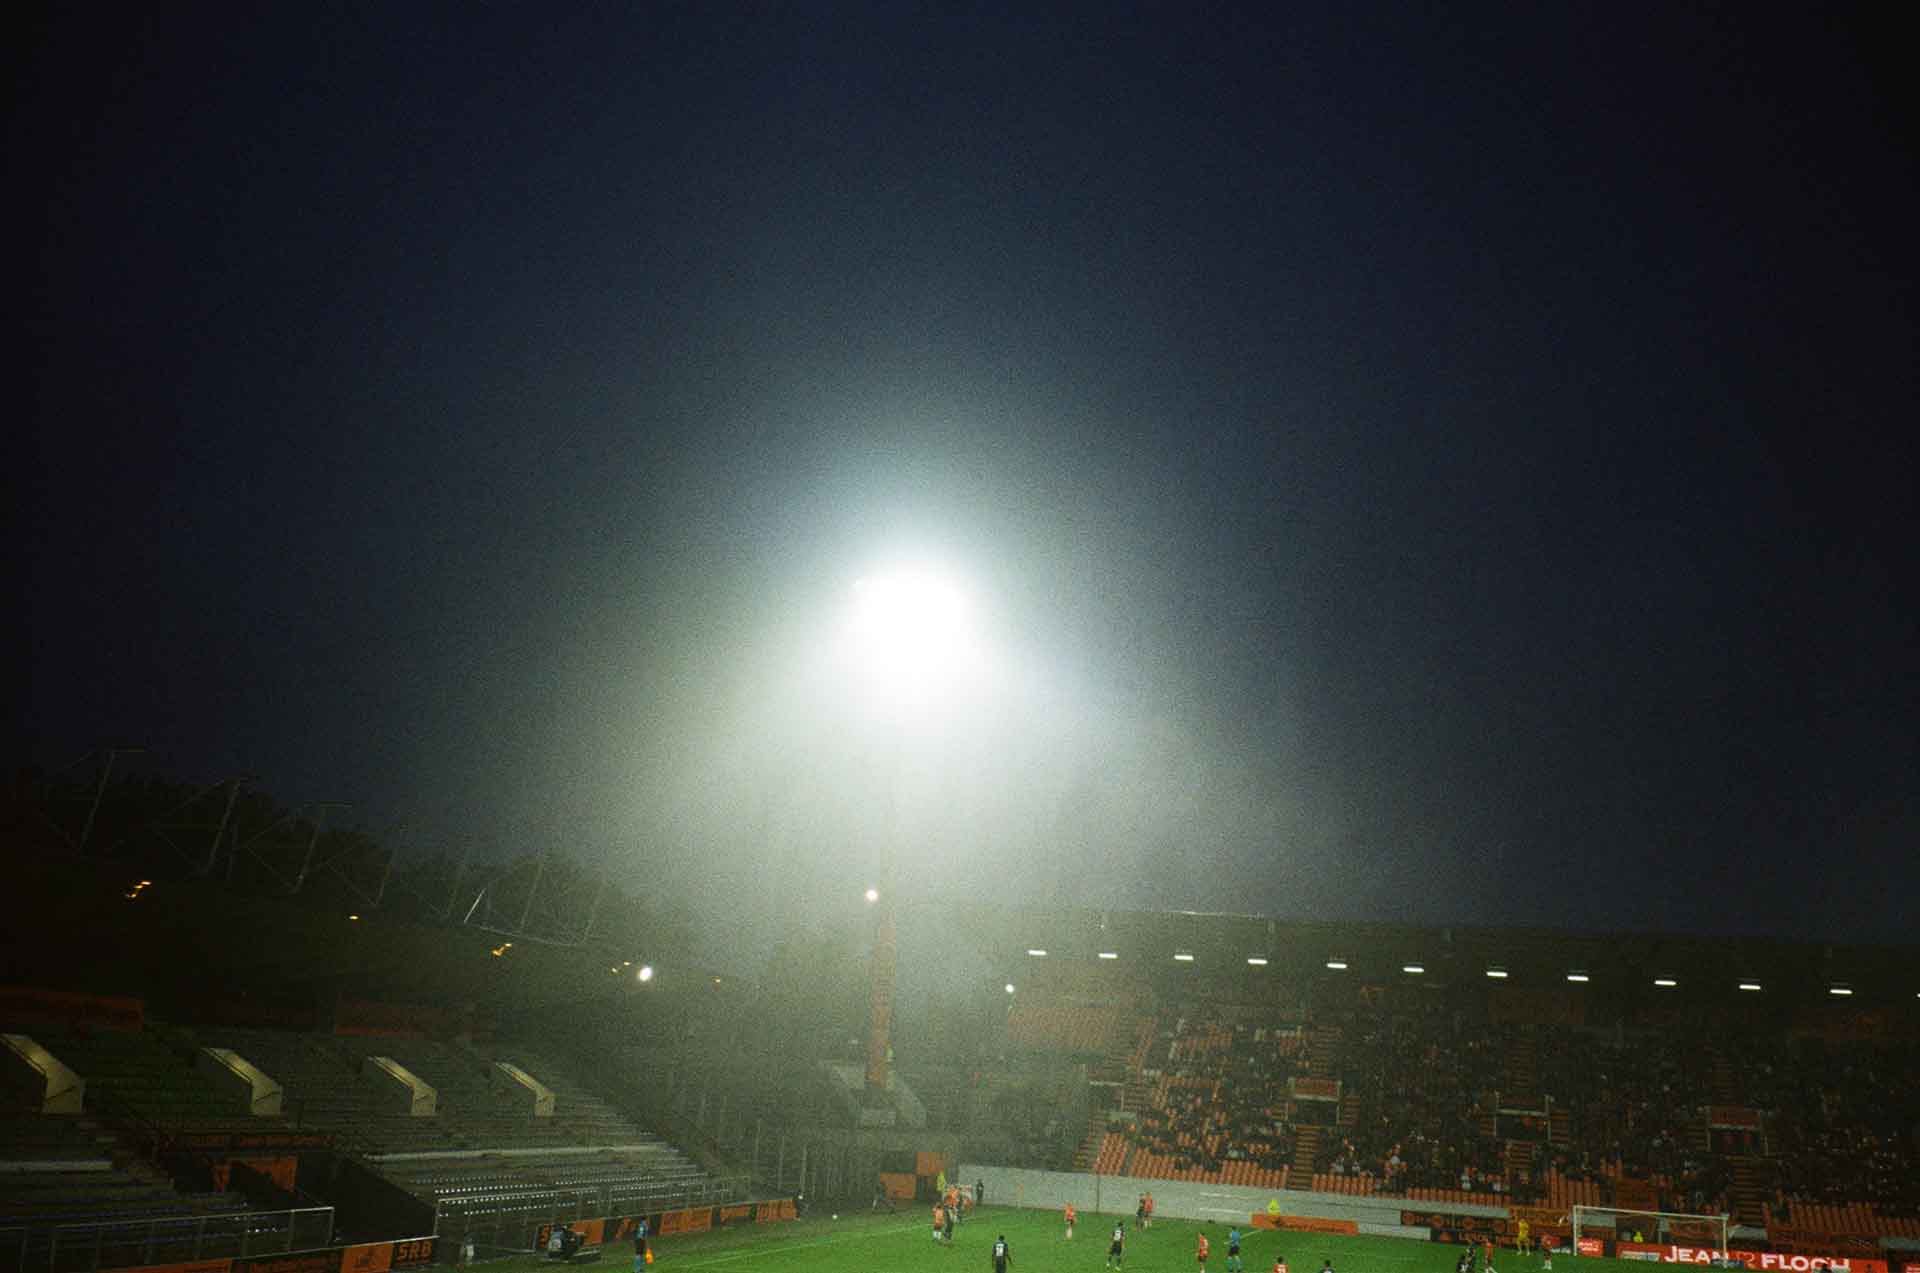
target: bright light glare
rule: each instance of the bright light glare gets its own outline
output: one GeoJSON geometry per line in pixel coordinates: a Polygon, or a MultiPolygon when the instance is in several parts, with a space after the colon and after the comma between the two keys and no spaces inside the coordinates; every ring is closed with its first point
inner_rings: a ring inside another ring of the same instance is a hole
{"type": "Polygon", "coordinates": [[[1587,983],[1591,979],[1587,973],[1575,971],[1568,973],[1566,978],[1569,982],[1580,983],[1587,983]]]}
{"type": "Polygon", "coordinates": [[[1011,995],[1015,993],[1015,987],[1013,983],[1009,982],[1004,985],[1005,993],[1011,995]]]}
{"type": "Polygon", "coordinates": [[[1760,983],[1748,981],[1739,983],[1737,988],[1741,991],[1750,992],[1756,992],[1762,989],[1760,983]]]}
{"type": "Polygon", "coordinates": [[[879,898],[879,891],[875,888],[870,887],[864,892],[865,900],[869,903],[876,903],[879,898]]]}
{"type": "Polygon", "coordinates": [[[1097,958],[1101,960],[1115,960],[1119,957],[1117,952],[1107,951],[1103,951],[1097,953],[1097,958]]]}
{"type": "Polygon", "coordinates": [[[1044,957],[1048,954],[1047,950],[1040,948],[1029,948],[1026,952],[1028,956],[1035,957],[1044,957]]]}
{"type": "Polygon", "coordinates": [[[1403,965],[1403,972],[1409,974],[1416,975],[1423,974],[1425,970],[1423,965],[1412,963],[1403,965]]]}
{"type": "Polygon", "coordinates": [[[1183,962],[1193,962],[1195,958],[1194,954],[1183,952],[1178,952],[1173,957],[1176,961],[1183,962]]]}
{"type": "Polygon", "coordinates": [[[642,965],[636,973],[637,980],[641,982],[648,982],[652,980],[654,973],[653,968],[649,965],[642,965]]]}
{"type": "Polygon", "coordinates": [[[1254,956],[1247,958],[1246,962],[1251,966],[1267,966],[1269,961],[1263,957],[1254,956]]]}
{"type": "Polygon", "coordinates": [[[1842,997],[1852,996],[1853,992],[1850,987],[1840,986],[1833,986],[1829,988],[1829,994],[1833,996],[1842,997]]]}
{"type": "Polygon", "coordinates": [[[850,631],[863,678],[884,698],[899,704],[921,704],[955,687],[968,676],[978,656],[972,610],[966,595],[953,581],[927,568],[909,567],[868,575],[855,582],[850,631]]]}
{"type": "Polygon", "coordinates": [[[1346,961],[1338,959],[1327,960],[1325,965],[1328,970],[1343,971],[1349,967],[1346,961]]]}
{"type": "Polygon", "coordinates": [[[1673,988],[1677,987],[1678,983],[1676,979],[1664,977],[1654,978],[1653,983],[1655,987],[1664,988],[1673,988]]]}
{"type": "Polygon", "coordinates": [[[1486,977],[1493,979],[1507,979],[1509,975],[1508,971],[1503,968],[1488,968],[1485,973],[1486,977]]]}

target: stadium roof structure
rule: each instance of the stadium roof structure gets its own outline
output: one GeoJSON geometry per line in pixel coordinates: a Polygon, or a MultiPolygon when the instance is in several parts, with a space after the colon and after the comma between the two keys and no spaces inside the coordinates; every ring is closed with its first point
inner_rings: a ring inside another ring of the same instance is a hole
{"type": "Polygon", "coordinates": [[[117,868],[67,859],[15,861],[0,916],[0,955],[12,984],[184,999],[215,991],[268,995],[292,992],[442,1003],[465,1001],[497,1008],[544,1007],[643,993],[659,995],[713,986],[711,971],[653,958],[652,952],[507,941],[485,930],[401,921],[378,913],[316,908],[309,899],[238,896],[209,880],[150,881],[151,887],[129,890],[117,868]],[[645,958],[660,974],[642,982],[636,973],[645,958]]]}
{"type": "Polygon", "coordinates": [[[1764,999],[1774,1003],[1828,1001],[1840,988],[1854,1007],[1898,1005],[1920,1016],[1920,946],[1878,946],[1757,937],[1629,932],[1583,932],[1527,927],[1440,927],[1183,911],[1013,910],[982,907],[970,917],[969,930],[997,969],[1026,977],[1064,975],[1069,964],[1119,979],[1148,979],[1161,989],[1187,984],[1257,992],[1258,987],[1309,978],[1342,978],[1371,984],[1404,983],[1437,987],[1497,984],[1503,987],[1601,996],[1658,992],[1688,997],[1736,995],[1741,984],[1757,984],[1764,999]]]}

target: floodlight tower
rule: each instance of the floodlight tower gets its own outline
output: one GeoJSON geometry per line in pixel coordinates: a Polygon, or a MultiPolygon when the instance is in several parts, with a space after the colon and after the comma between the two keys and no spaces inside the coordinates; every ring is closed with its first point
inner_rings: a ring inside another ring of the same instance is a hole
{"type": "Polygon", "coordinates": [[[954,582],[932,570],[911,566],[868,575],[855,582],[849,632],[862,686],[887,737],[886,823],[882,836],[882,878],[877,890],[869,888],[866,901],[877,908],[870,986],[870,1012],[865,1081],[869,1091],[885,1090],[889,1081],[891,1016],[896,965],[896,919],[898,912],[897,838],[899,834],[893,773],[909,723],[937,729],[944,700],[957,688],[975,654],[966,598],[954,582]]]}

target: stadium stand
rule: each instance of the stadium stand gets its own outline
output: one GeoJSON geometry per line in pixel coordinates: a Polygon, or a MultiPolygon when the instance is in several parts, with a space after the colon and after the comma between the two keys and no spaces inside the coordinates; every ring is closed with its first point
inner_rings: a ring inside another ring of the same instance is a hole
{"type": "MultiPolygon", "coordinates": [[[[1485,1205],[1533,1203],[1732,1213],[1737,1220],[1827,1234],[1920,1236],[1920,1189],[1913,1171],[1914,1093],[1920,1091],[1920,1049],[1753,1033],[1733,1022],[1678,1033],[1657,1020],[1602,1031],[1564,1023],[1496,1022],[1467,998],[1377,992],[1282,1010],[1238,1004],[1182,1002],[1161,1009],[1150,1050],[1132,1061],[1121,1127],[1093,1126],[1084,1158],[1095,1172],[1485,1205]],[[1288,1084],[1299,1077],[1337,1085],[1338,1100],[1304,1100],[1288,1084]],[[1753,1127],[1716,1125],[1715,1118],[1746,1119],[1753,1127]]],[[[1028,1023],[1029,1037],[1060,1037],[1064,1030],[1028,1023]]]]}
{"type": "Polygon", "coordinates": [[[276,1120],[262,1120],[248,1113],[245,1102],[218,1088],[192,1067],[193,1044],[188,1036],[149,1029],[138,1031],[99,1031],[39,1037],[42,1045],[87,1081],[88,1107],[122,1106],[140,1119],[161,1128],[253,1129],[276,1120]]]}
{"type": "Polygon", "coordinates": [[[108,1262],[141,1263],[172,1254],[214,1249],[247,1221],[248,1201],[236,1193],[186,1193],[176,1188],[168,1175],[130,1150],[119,1138],[91,1117],[0,1112],[0,1228],[12,1233],[17,1243],[4,1253],[21,1268],[52,1264],[57,1241],[70,1247],[102,1243],[108,1262]],[[207,1222],[214,1224],[210,1243],[207,1222]]]}

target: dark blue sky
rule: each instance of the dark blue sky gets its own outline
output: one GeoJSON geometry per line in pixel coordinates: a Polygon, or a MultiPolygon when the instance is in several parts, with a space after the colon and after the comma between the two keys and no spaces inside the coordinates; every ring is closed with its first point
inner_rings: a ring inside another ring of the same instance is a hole
{"type": "Polygon", "coordinates": [[[1467,922],[1712,928],[1909,939],[1916,836],[1914,161],[1893,36],[1868,6],[1782,14],[1764,6],[1005,6],[831,5],[209,7],[112,19],[62,6],[18,52],[7,183],[28,219],[27,755],[57,766],[104,739],[143,741],[182,776],[251,771],[284,800],[336,798],[421,847],[565,845],[707,904],[705,881],[749,894],[774,862],[819,853],[826,892],[863,835],[846,771],[810,772],[808,731],[763,716],[786,647],[876,554],[907,542],[959,561],[1031,679],[913,811],[916,832],[1049,901],[1467,922]]]}

